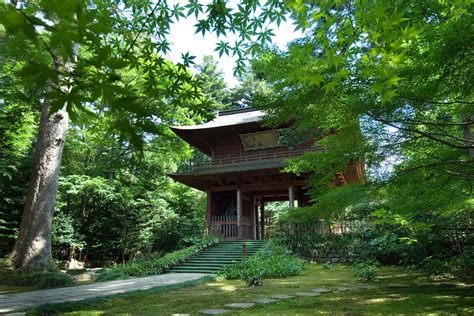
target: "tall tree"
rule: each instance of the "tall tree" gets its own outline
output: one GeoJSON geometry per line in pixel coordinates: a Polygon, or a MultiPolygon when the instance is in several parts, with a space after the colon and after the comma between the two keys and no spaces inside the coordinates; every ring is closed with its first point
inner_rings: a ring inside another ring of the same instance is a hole
{"type": "Polygon", "coordinates": [[[164,112],[177,111],[184,105],[189,111],[189,115],[199,115],[206,112],[207,102],[203,97],[194,78],[186,68],[194,58],[187,53],[182,55],[183,62],[175,65],[161,57],[169,51],[167,36],[172,23],[187,15],[195,15],[198,20],[196,31],[201,33],[214,32],[221,36],[229,31],[241,34],[234,46],[222,39],[215,48],[221,53],[233,53],[239,57],[236,70],[241,69],[248,52],[256,52],[273,34],[267,22],[273,20],[281,21],[286,5],[278,1],[271,1],[260,7],[256,1],[242,1],[236,9],[229,8],[224,0],[216,0],[204,5],[197,1],[170,6],[164,1],[123,1],[113,2],[97,0],[82,1],[77,0],[28,1],[17,6],[16,2],[0,4],[1,36],[8,49],[4,58],[15,60],[22,58],[24,65],[18,75],[34,87],[42,101],[42,118],[40,122],[33,172],[19,236],[11,257],[18,268],[43,268],[50,257],[51,219],[54,208],[61,155],[70,117],[73,121],[80,113],[87,113],[92,116],[109,116],[114,122],[114,127],[120,130],[123,138],[139,147],[147,133],[161,134],[163,130],[159,121],[164,112]],[[137,71],[131,78],[125,69],[137,71]],[[258,38],[258,43],[252,40],[253,36],[258,38]],[[64,63],[71,63],[67,68],[64,63]]]}
{"type": "Polygon", "coordinates": [[[473,21],[472,4],[464,1],[432,1],[417,2],[395,1],[343,1],[291,2],[289,6],[300,25],[308,30],[305,37],[293,43],[287,52],[273,51],[263,55],[255,65],[258,74],[266,78],[278,93],[269,100],[267,107],[276,122],[296,121],[296,130],[303,134],[315,127],[323,129],[327,136],[317,144],[330,149],[323,153],[308,154],[292,163],[288,169],[295,172],[316,171],[313,184],[317,211],[324,211],[330,201],[335,199],[344,201],[344,195],[338,198],[332,193],[331,198],[324,198],[323,192],[334,191],[343,193],[344,189],[331,189],[326,185],[336,172],[344,171],[347,164],[364,157],[370,171],[386,170],[370,180],[379,180],[379,197],[386,199],[390,195],[392,209],[410,216],[417,214],[438,214],[456,209],[467,214],[472,210],[472,182],[474,178],[474,168],[472,131],[474,127],[473,114],[472,46],[473,32],[460,33],[459,30],[470,30],[473,21]]]}

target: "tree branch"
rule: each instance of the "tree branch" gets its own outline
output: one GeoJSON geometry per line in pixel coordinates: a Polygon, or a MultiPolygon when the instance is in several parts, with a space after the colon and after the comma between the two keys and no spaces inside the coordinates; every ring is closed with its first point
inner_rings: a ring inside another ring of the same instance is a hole
{"type": "Polygon", "coordinates": [[[457,104],[466,104],[470,105],[474,104],[474,102],[461,100],[445,101],[447,102],[439,101],[435,101],[417,98],[410,97],[404,96],[400,96],[396,97],[399,98],[412,101],[420,102],[424,102],[434,104],[446,105],[457,104]]]}
{"type": "Polygon", "coordinates": [[[403,127],[397,125],[392,122],[382,118],[369,113],[367,113],[368,116],[377,121],[389,126],[402,130],[409,132],[410,132],[421,135],[436,142],[440,143],[453,148],[462,149],[470,149],[474,148],[474,146],[470,145],[462,145],[454,144],[440,138],[436,137],[431,134],[415,129],[411,128],[403,127]]]}
{"type": "Polygon", "coordinates": [[[158,0],[155,5],[151,12],[148,14],[146,19],[142,24],[140,29],[138,33],[135,37],[134,39],[125,53],[123,57],[124,59],[126,58],[138,39],[138,38],[141,34],[145,26],[148,22],[151,17],[152,16],[153,16],[156,10],[160,4],[162,0],[158,0]]]}

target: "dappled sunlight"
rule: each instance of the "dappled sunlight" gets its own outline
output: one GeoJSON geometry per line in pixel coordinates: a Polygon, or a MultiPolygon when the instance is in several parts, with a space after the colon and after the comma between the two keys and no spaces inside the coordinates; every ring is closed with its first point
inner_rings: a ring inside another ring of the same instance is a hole
{"type": "Polygon", "coordinates": [[[221,290],[229,292],[232,291],[236,291],[237,289],[237,287],[232,285],[224,285],[220,287],[221,290]]]}
{"type": "Polygon", "coordinates": [[[410,273],[400,269],[393,269],[393,276],[404,276],[408,280],[403,284],[411,284],[406,288],[390,288],[383,285],[392,283],[397,278],[384,274],[388,278],[381,284],[369,284],[356,281],[351,271],[347,268],[336,267],[330,270],[323,270],[310,264],[305,267],[305,273],[283,279],[269,279],[263,281],[263,286],[255,287],[247,287],[243,280],[208,280],[197,285],[155,294],[144,294],[133,297],[112,298],[100,305],[90,306],[91,310],[87,310],[86,306],[66,315],[90,315],[94,316],[116,314],[171,315],[175,313],[186,313],[195,314],[204,309],[219,309],[230,303],[250,302],[256,298],[269,297],[276,295],[292,295],[296,292],[308,291],[317,287],[324,287],[332,290],[338,287],[348,287],[349,291],[326,293],[316,297],[301,297],[262,306],[257,306],[234,314],[257,315],[291,315],[338,314],[401,314],[461,312],[471,311],[468,300],[472,297],[471,289],[452,286],[454,282],[448,287],[444,287],[439,283],[432,286],[416,286],[415,278],[410,282],[410,273]],[[364,288],[369,286],[376,287],[371,289],[364,288]]]}
{"type": "Polygon", "coordinates": [[[454,295],[438,295],[437,296],[433,296],[431,297],[435,299],[446,300],[453,300],[458,299],[461,297],[454,295]]]}
{"type": "Polygon", "coordinates": [[[229,284],[223,283],[206,283],[206,286],[212,287],[222,291],[228,292],[232,292],[237,290],[239,287],[236,285],[229,284]]]}
{"type": "Polygon", "coordinates": [[[273,284],[286,285],[293,285],[298,283],[294,281],[287,281],[283,280],[279,281],[273,280],[272,282],[273,284]]]}
{"type": "Polygon", "coordinates": [[[403,296],[401,294],[397,294],[393,293],[395,294],[387,294],[388,297],[395,298],[399,298],[403,296]]]}
{"type": "Polygon", "coordinates": [[[390,297],[379,297],[381,298],[366,299],[358,303],[363,304],[378,304],[393,301],[404,301],[408,299],[410,299],[410,297],[400,297],[396,298],[390,297]]]}
{"type": "Polygon", "coordinates": [[[220,283],[206,283],[206,286],[215,287],[223,285],[220,283]]]}
{"type": "Polygon", "coordinates": [[[95,316],[104,315],[105,313],[104,311],[100,310],[89,310],[87,311],[77,312],[67,313],[64,315],[77,316],[85,316],[83,315],[91,316],[95,316]]]}

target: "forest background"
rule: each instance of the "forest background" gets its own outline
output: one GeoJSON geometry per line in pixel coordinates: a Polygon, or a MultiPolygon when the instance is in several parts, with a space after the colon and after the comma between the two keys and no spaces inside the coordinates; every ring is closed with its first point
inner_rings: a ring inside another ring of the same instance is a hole
{"type": "MultiPolygon", "coordinates": [[[[106,1],[72,1],[64,5],[57,1],[29,2],[23,6],[15,1],[1,4],[1,113],[0,255],[7,255],[18,238],[16,254],[22,253],[31,238],[18,226],[22,212],[34,215],[35,209],[27,198],[27,183],[39,165],[34,158],[34,148],[48,147],[41,137],[41,109],[45,119],[71,120],[66,139],[60,138],[60,168],[54,168],[59,191],[44,198],[52,207],[40,211],[54,212],[52,244],[54,257],[64,259],[80,254],[92,262],[120,262],[157,251],[164,252],[184,246],[203,232],[203,201],[201,194],[168,180],[166,171],[189,168],[189,162],[205,158],[182,143],[168,130],[171,125],[198,123],[210,119],[216,109],[251,105],[269,112],[268,124],[277,125],[291,120],[295,123],[285,136],[289,145],[308,133],[325,135],[318,145],[331,149],[323,153],[310,153],[288,163],[287,172],[315,172],[310,185],[313,205],[293,213],[284,220],[295,222],[310,219],[336,219],[344,216],[368,218],[383,227],[370,243],[400,254],[399,262],[451,261],[456,270],[472,269],[472,227],[474,162],[472,81],[473,5],[466,1],[389,1],[269,1],[263,5],[256,1],[244,1],[235,9],[227,7],[225,1],[215,0],[206,5],[193,0],[183,6],[169,6],[164,2],[123,2],[117,7],[106,1]],[[226,32],[238,33],[241,39],[234,44],[221,40],[215,47],[219,54],[237,54],[236,72],[250,67],[240,86],[231,91],[226,89],[215,63],[208,59],[195,76],[187,69],[193,62],[193,55],[182,54],[182,63],[173,64],[161,57],[170,49],[166,37],[170,24],[187,15],[197,16],[196,32],[215,32],[225,38],[226,32]],[[283,50],[269,46],[273,33],[267,24],[289,18],[306,34],[283,50]],[[366,162],[368,174],[366,184],[334,188],[327,185],[337,172],[343,172],[348,163],[361,158],[366,162]],[[254,55],[251,65],[245,63],[254,55]]],[[[26,262],[16,255],[18,267],[26,262]]],[[[42,224],[48,232],[48,215],[42,224]]]]}

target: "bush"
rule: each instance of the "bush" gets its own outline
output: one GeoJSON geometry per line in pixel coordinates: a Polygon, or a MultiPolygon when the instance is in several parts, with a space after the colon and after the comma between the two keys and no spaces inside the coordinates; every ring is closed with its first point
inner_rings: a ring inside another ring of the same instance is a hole
{"type": "Polygon", "coordinates": [[[71,269],[66,272],[67,274],[72,275],[79,275],[87,272],[87,269],[83,268],[84,269],[71,269]]]}
{"type": "Polygon", "coordinates": [[[42,274],[38,277],[36,285],[36,287],[44,289],[49,288],[62,287],[69,286],[73,284],[73,280],[72,279],[69,275],[59,272],[49,272],[42,274]]]}
{"type": "Polygon", "coordinates": [[[366,262],[358,262],[353,264],[352,268],[356,275],[359,280],[366,282],[378,282],[377,271],[376,271],[379,265],[377,262],[373,261],[368,261],[366,262]]]}
{"type": "Polygon", "coordinates": [[[161,257],[161,253],[154,254],[149,258],[143,260],[139,260],[127,263],[123,265],[118,265],[101,273],[97,280],[98,281],[113,280],[110,278],[121,279],[129,277],[137,277],[161,274],[173,266],[183,261],[190,256],[218,242],[217,238],[209,237],[205,237],[200,242],[193,246],[169,253],[161,257]]]}
{"type": "Polygon", "coordinates": [[[10,271],[14,270],[14,262],[7,258],[0,258],[0,272],[5,271],[10,271]]]}
{"type": "Polygon", "coordinates": [[[40,289],[50,288],[61,287],[69,286],[73,284],[72,278],[68,275],[59,271],[22,272],[18,272],[13,272],[3,273],[0,283],[8,285],[22,286],[33,287],[40,289]]]}
{"type": "Polygon", "coordinates": [[[98,282],[103,282],[117,280],[123,279],[127,279],[128,277],[125,273],[121,271],[109,270],[104,270],[106,271],[100,272],[100,273],[96,280],[98,282]]]}
{"type": "Polygon", "coordinates": [[[242,262],[226,266],[219,274],[227,279],[241,279],[245,280],[248,286],[258,285],[262,285],[262,279],[267,278],[282,278],[299,273],[304,268],[304,261],[293,254],[284,246],[274,241],[270,241],[259,251],[242,262]]]}

